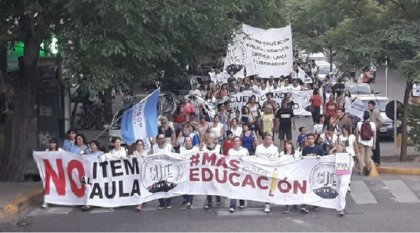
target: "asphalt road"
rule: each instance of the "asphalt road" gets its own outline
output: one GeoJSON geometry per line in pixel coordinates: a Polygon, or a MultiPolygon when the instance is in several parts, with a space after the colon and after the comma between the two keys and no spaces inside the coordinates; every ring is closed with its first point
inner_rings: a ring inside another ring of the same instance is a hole
{"type": "Polygon", "coordinates": [[[366,231],[418,231],[420,227],[418,219],[420,215],[420,176],[381,175],[380,177],[372,178],[354,176],[351,184],[352,190],[347,196],[346,216],[338,217],[336,210],[322,209],[305,215],[296,209],[288,214],[283,214],[284,206],[274,206],[270,214],[263,213],[263,203],[246,202],[246,208],[231,214],[228,210],[229,199],[224,199],[222,207],[215,208],[210,211],[203,210],[204,196],[196,196],[192,210],[181,207],[181,198],[174,198],[173,209],[157,210],[157,201],[151,202],[144,211],[139,213],[134,211],[134,207],[125,207],[113,209],[96,208],[88,212],[81,211],[79,207],[51,207],[47,209],[42,209],[38,206],[31,206],[26,213],[21,215],[26,217],[27,226],[18,226],[13,223],[0,224],[0,231],[99,231],[178,231],[183,232],[220,231],[366,231]]]}

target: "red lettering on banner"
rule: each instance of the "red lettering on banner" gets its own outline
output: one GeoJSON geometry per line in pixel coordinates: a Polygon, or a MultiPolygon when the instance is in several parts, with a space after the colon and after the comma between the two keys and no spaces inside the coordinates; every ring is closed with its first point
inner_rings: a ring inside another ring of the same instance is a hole
{"type": "Polygon", "coordinates": [[[81,178],[85,176],[83,164],[80,161],[76,160],[72,160],[68,163],[67,170],[67,171],[70,183],[71,191],[78,197],[83,197],[85,193],[85,189],[86,189],[84,185],[81,185],[81,187],[78,187],[72,175],[73,170],[76,169],[78,174],[79,182],[81,179],[81,178]]]}
{"type": "Polygon", "coordinates": [[[236,173],[230,173],[229,176],[229,182],[234,186],[238,186],[241,184],[238,182],[234,182],[233,179],[234,176],[239,177],[240,177],[240,174],[236,173]]]}
{"type": "Polygon", "coordinates": [[[213,178],[213,172],[208,168],[202,168],[202,181],[208,182],[212,180],[213,178]],[[205,176],[208,175],[208,177],[205,176]]]}
{"type": "Polygon", "coordinates": [[[225,158],[227,157],[221,157],[217,162],[216,166],[225,168],[229,168],[228,167],[226,163],[226,162],[225,158]]]}
{"type": "Polygon", "coordinates": [[[305,194],[307,189],[307,181],[305,180],[303,180],[302,184],[298,181],[294,181],[293,186],[293,193],[295,194],[299,193],[298,192],[299,189],[301,193],[305,194]]]}
{"type": "Polygon", "coordinates": [[[216,169],[215,174],[216,172],[215,179],[216,177],[216,182],[221,183],[226,183],[227,181],[227,171],[225,170],[223,170],[223,177],[221,180],[220,177],[219,178],[221,171],[218,169],[216,169]]]}
{"type": "Polygon", "coordinates": [[[263,185],[262,183],[263,179],[264,181],[268,181],[268,178],[266,177],[260,176],[259,178],[258,176],[256,183],[257,181],[257,185],[259,189],[263,190],[267,190],[268,188],[268,186],[267,185],[263,185]]]}
{"type": "Polygon", "coordinates": [[[255,185],[254,180],[253,180],[251,175],[246,175],[243,182],[242,183],[242,187],[245,187],[247,185],[252,186],[250,187],[255,188],[255,185]]]}
{"type": "Polygon", "coordinates": [[[287,193],[292,189],[292,185],[286,180],[288,178],[283,179],[285,180],[280,180],[277,184],[279,190],[283,193],[287,193]]]}
{"type": "Polygon", "coordinates": [[[190,169],[190,181],[200,181],[199,176],[199,168],[192,168],[194,169],[190,169]]]}
{"type": "Polygon", "coordinates": [[[240,162],[237,160],[230,160],[229,163],[230,166],[233,171],[237,171],[239,170],[239,166],[238,166],[240,162]]]}
{"type": "Polygon", "coordinates": [[[44,161],[45,171],[45,188],[44,192],[46,195],[50,194],[50,182],[51,178],[54,184],[58,195],[63,196],[65,195],[65,186],[66,188],[65,181],[65,176],[62,161],[62,159],[57,159],[56,161],[58,172],[58,176],[57,174],[52,167],[49,161],[49,160],[46,159],[42,161],[44,161]]]}
{"type": "Polygon", "coordinates": [[[203,156],[202,165],[211,164],[213,166],[215,165],[217,156],[214,153],[210,155],[208,153],[204,153],[203,156]]]}

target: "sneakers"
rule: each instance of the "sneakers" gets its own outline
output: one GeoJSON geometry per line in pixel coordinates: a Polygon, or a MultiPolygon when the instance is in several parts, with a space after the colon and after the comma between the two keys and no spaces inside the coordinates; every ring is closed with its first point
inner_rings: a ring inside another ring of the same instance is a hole
{"type": "Polygon", "coordinates": [[[351,189],[349,184],[347,191],[347,192],[351,192],[351,189]]]}
{"type": "Polygon", "coordinates": [[[229,211],[230,213],[234,213],[235,211],[235,209],[234,208],[230,208],[229,211]]]}
{"type": "Polygon", "coordinates": [[[191,209],[192,203],[191,202],[187,202],[186,204],[186,208],[189,209],[191,209]]]}
{"type": "Polygon", "coordinates": [[[156,208],[159,210],[165,209],[164,208],[164,206],[160,205],[156,208]]]}
{"type": "Polygon", "coordinates": [[[318,211],[319,207],[318,209],[318,206],[312,206],[312,210],[314,211],[318,211]]]}
{"type": "Polygon", "coordinates": [[[48,208],[48,204],[44,202],[41,206],[41,207],[45,209],[48,208]]]}
{"type": "Polygon", "coordinates": [[[264,212],[266,213],[270,213],[271,209],[270,204],[265,204],[264,212]]]}
{"type": "Polygon", "coordinates": [[[309,210],[304,207],[303,206],[300,210],[301,212],[306,214],[309,213],[309,210]]]}
{"type": "Polygon", "coordinates": [[[240,209],[244,209],[246,207],[244,205],[240,205],[239,208],[240,209]]]}
{"type": "Polygon", "coordinates": [[[345,216],[344,215],[344,210],[342,210],[338,212],[338,215],[341,217],[345,216]]]}
{"type": "Polygon", "coordinates": [[[165,208],[170,209],[172,208],[172,205],[169,205],[165,208]]]}
{"type": "Polygon", "coordinates": [[[208,210],[212,208],[212,204],[210,203],[208,203],[208,204],[204,206],[204,209],[208,210]]]}
{"type": "Polygon", "coordinates": [[[287,214],[290,213],[290,206],[288,206],[287,205],[286,210],[282,211],[283,214],[287,214]]]}

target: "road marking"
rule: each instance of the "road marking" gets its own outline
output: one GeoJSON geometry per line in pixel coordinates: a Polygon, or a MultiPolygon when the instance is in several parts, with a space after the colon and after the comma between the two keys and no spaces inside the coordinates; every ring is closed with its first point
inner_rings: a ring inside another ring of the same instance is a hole
{"type": "Polygon", "coordinates": [[[352,190],[350,194],[356,204],[375,204],[379,203],[377,201],[369,189],[364,182],[365,181],[352,181],[351,184],[351,190],[352,190]]]}
{"type": "Polygon", "coordinates": [[[75,208],[76,207],[50,207],[52,208],[48,208],[48,214],[67,214],[75,208]]]}
{"type": "Polygon", "coordinates": [[[217,214],[219,217],[234,216],[264,216],[268,215],[267,213],[263,212],[263,209],[261,208],[246,208],[244,209],[235,211],[234,213],[230,213],[229,210],[230,209],[219,209],[217,210],[217,214]]]}
{"type": "Polygon", "coordinates": [[[402,203],[419,203],[420,201],[414,193],[409,189],[407,185],[400,180],[383,180],[384,183],[388,189],[392,194],[395,198],[396,201],[402,203]]]}

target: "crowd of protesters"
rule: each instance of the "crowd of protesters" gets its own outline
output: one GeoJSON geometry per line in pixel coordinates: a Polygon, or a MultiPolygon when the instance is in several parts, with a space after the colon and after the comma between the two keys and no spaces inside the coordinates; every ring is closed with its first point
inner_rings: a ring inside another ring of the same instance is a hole
{"type": "MultiPolygon", "coordinates": [[[[234,77],[233,72],[229,75],[218,70],[212,70],[209,74],[211,82],[202,84],[198,90],[194,90],[194,94],[204,99],[208,104],[212,104],[217,107],[216,115],[212,116],[199,104],[192,99],[187,99],[180,105],[173,116],[159,116],[158,135],[150,142],[152,147],[145,149],[146,142],[138,140],[132,145],[122,146],[122,139],[117,137],[112,139],[112,149],[105,155],[112,159],[119,159],[131,156],[145,157],[153,153],[176,152],[183,154],[195,153],[199,151],[219,153],[228,156],[255,156],[265,158],[277,158],[289,156],[294,159],[301,159],[307,156],[321,156],[338,153],[346,152],[353,157],[357,163],[357,170],[359,175],[368,175],[371,169],[371,159],[372,153],[379,145],[377,131],[381,126],[381,120],[379,112],[375,108],[375,101],[369,102],[369,106],[364,113],[363,119],[350,118],[346,112],[352,101],[350,93],[344,90],[344,84],[340,79],[333,85],[329,74],[322,82],[317,76],[317,67],[314,61],[302,66],[296,62],[293,66],[293,70],[289,76],[261,78],[256,76],[240,78],[234,77]],[[291,133],[296,129],[298,120],[293,111],[293,98],[291,93],[287,93],[279,105],[273,98],[273,91],[287,89],[292,91],[313,90],[313,94],[310,98],[313,127],[308,129],[298,125],[298,136],[291,133]],[[240,109],[230,109],[229,95],[243,91],[252,91],[256,94],[251,96],[248,103],[240,109]],[[257,95],[266,95],[267,99],[262,105],[257,102],[257,95]],[[279,139],[279,143],[275,143],[275,136],[279,139]]],[[[94,154],[99,156],[106,151],[95,141],[88,142],[83,134],[79,134],[73,130],[69,130],[67,139],[63,142],[63,150],[78,154],[94,154]]],[[[221,206],[221,196],[208,196],[204,208],[209,209],[213,208],[213,199],[215,198],[217,206],[221,206]]],[[[158,209],[172,208],[171,199],[159,199],[158,209]]],[[[193,196],[185,194],[183,202],[188,209],[192,206],[193,196]]],[[[57,140],[51,140],[49,150],[60,150],[57,140]]],[[[237,201],[232,199],[229,209],[232,213],[236,211],[237,201]]],[[[265,203],[264,212],[271,212],[270,203],[265,203]]],[[[239,200],[239,209],[245,208],[245,200],[239,200]]],[[[299,209],[304,213],[310,212],[305,205],[299,209]]],[[[339,209],[339,215],[344,216],[344,209],[339,209]]],[[[141,204],[136,210],[141,211],[145,204],[141,204]]],[[[284,213],[288,213],[291,209],[288,205],[284,213]]],[[[82,208],[89,209],[89,205],[82,208]]]]}

